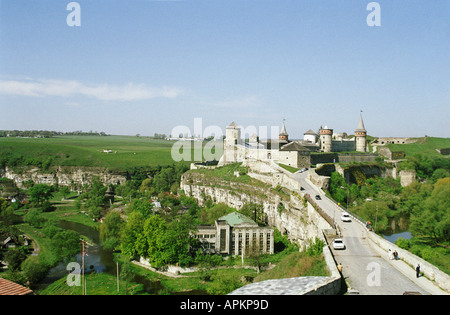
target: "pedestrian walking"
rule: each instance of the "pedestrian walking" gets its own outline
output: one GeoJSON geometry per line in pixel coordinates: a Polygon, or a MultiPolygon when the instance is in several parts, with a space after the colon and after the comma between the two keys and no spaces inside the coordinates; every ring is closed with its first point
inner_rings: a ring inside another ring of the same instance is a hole
{"type": "Polygon", "coordinates": [[[389,259],[392,260],[393,258],[393,253],[391,249],[389,249],[388,252],[389,259]]]}
{"type": "Polygon", "coordinates": [[[341,273],[342,271],[342,267],[343,267],[341,263],[338,263],[337,267],[339,272],[341,273]]]}
{"type": "Polygon", "coordinates": [[[420,274],[420,265],[418,264],[415,270],[416,270],[416,278],[419,278],[420,274]]]}

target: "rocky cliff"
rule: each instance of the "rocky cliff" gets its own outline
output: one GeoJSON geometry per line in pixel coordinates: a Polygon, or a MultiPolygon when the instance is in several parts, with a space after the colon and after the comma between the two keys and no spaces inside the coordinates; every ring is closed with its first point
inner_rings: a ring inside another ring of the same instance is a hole
{"type": "Polygon", "coordinates": [[[122,175],[112,174],[108,169],[102,168],[58,167],[52,168],[47,171],[43,171],[36,168],[22,168],[13,170],[13,169],[7,167],[0,170],[0,177],[5,177],[9,179],[12,179],[19,188],[23,188],[25,182],[31,180],[36,184],[48,184],[50,185],[57,184],[61,186],[70,186],[74,189],[79,188],[86,184],[90,183],[94,177],[98,177],[101,182],[105,184],[120,184],[126,182],[126,177],[122,175]]]}
{"type": "Polygon", "coordinates": [[[321,234],[321,230],[331,228],[328,224],[312,207],[307,205],[298,194],[287,195],[283,194],[279,194],[267,185],[252,185],[227,181],[216,178],[212,181],[210,176],[206,177],[204,174],[196,173],[191,171],[184,174],[181,179],[181,187],[188,196],[192,196],[198,201],[200,205],[204,205],[209,197],[214,203],[224,203],[239,210],[247,203],[254,203],[262,205],[264,212],[267,216],[267,223],[271,226],[275,227],[281,232],[288,235],[289,239],[298,243],[301,247],[307,245],[310,239],[313,239],[321,234]]]}

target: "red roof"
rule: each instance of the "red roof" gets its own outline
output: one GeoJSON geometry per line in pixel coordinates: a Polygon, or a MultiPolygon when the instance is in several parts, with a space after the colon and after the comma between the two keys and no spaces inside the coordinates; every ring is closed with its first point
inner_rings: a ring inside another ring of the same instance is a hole
{"type": "Polygon", "coordinates": [[[32,290],[20,285],[5,279],[1,278],[0,279],[0,295],[25,295],[30,294],[33,292],[32,290]]]}

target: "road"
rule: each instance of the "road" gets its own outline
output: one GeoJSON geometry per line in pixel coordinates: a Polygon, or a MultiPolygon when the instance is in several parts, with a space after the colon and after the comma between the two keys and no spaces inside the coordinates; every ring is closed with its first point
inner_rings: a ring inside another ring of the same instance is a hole
{"type": "MultiPolygon", "coordinates": [[[[419,292],[422,294],[430,294],[416,284],[390,264],[394,262],[388,260],[387,253],[380,253],[373,249],[366,237],[367,232],[364,226],[353,220],[350,222],[342,222],[340,218],[342,210],[317,189],[314,185],[310,185],[306,179],[308,172],[295,174],[295,178],[299,181],[304,190],[302,192],[308,193],[313,197],[319,195],[322,200],[316,200],[317,204],[332,218],[335,218],[336,223],[340,228],[343,240],[346,247],[344,250],[332,250],[337,262],[343,265],[342,273],[347,283],[348,291],[363,295],[400,295],[407,291],[419,292]]],[[[415,271],[410,267],[412,275],[415,271]]]]}

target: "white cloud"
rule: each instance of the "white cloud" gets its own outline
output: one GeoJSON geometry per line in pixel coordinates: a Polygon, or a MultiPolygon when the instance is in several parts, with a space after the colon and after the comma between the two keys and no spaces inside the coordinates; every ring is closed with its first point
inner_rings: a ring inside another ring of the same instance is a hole
{"type": "Polygon", "coordinates": [[[56,80],[40,79],[32,80],[0,80],[0,94],[35,97],[56,96],[64,97],[77,96],[83,96],[95,98],[100,100],[129,101],[146,100],[156,98],[174,98],[183,94],[183,89],[176,87],[165,86],[161,87],[151,87],[144,84],[137,84],[129,83],[125,85],[95,84],[91,85],[87,85],[75,80],[56,80]]]}

